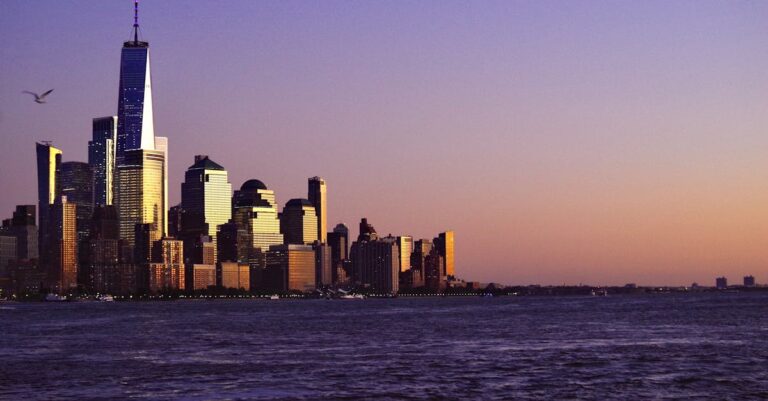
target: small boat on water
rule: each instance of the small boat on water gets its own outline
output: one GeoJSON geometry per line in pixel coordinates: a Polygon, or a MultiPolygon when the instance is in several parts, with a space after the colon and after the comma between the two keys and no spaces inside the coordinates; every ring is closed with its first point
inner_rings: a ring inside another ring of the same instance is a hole
{"type": "Polygon", "coordinates": [[[365,296],[361,294],[344,294],[340,296],[339,299],[365,299],[365,296]]]}
{"type": "Polygon", "coordinates": [[[47,302],[62,302],[67,301],[67,297],[63,295],[53,294],[54,293],[51,293],[47,294],[44,300],[47,302]]]}
{"type": "Polygon", "coordinates": [[[268,298],[271,300],[278,300],[281,298],[277,295],[272,295],[268,298]]]}
{"type": "Polygon", "coordinates": [[[101,295],[98,297],[97,298],[98,301],[105,302],[112,302],[114,301],[114,297],[110,295],[106,294],[105,295],[101,295]]]}
{"type": "Polygon", "coordinates": [[[607,296],[608,294],[607,290],[605,289],[596,289],[591,291],[591,295],[594,296],[607,296]]]}

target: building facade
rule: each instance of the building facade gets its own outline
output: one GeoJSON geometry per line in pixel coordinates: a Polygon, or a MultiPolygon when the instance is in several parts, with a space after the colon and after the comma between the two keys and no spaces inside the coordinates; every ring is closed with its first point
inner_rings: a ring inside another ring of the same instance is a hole
{"type": "Polygon", "coordinates": [[[165,209],[164,198],[165,160],[163,152],[138,149],[126,151],[124,157],[124,164],[117,166],[117,182],[118,188],[115,199],[120,223],[120,238],[130,246],[135,245],[135,228],[137,224],[145,224],[150,223],[155,225],[161,236],[165,234],[162,230],[165,226],[165,209]]]}
{"type": "Polygon", "coordinates": [[[93,191],[94,193],[93,202],[95,206],[102,205],[112,205],[114,193],[115,157],[117,134],[117,116],[111,116],[107,117],[94,118],[92,122],[92,140],[88,142],[88,163],[91,167],[93,174],[93,191]]]}
{"type": "Polygon", "coordinates": [[[313,206],[314,206],[317,218],[317,239],[322,243],[327,243],[327,189],[325,180],[316,176],[308,179],[308,199],[313,206]]]}
{"type": "Polygon", "coordinates": [[[312,244],[318,240],[317,223],[317,217],[315,213],[315,208],[309,200],[305,199],[291,199],[286,203],[280,216],[280,221],[281,231],[284,237],[284,243],[289,244],[308,245],[312,244]]]}

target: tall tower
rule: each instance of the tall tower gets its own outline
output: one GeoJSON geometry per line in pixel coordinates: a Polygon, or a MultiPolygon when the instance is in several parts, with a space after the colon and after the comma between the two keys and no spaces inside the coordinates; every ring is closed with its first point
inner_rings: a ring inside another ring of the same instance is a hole
{"type": "Polygon", "coordinates": [[[140,149],[155,150],[150,63],[149,43],[138,39],[138,1],[135,1],[134,18],[134,40],[124,42],[121,54],[117,121],[117,134],[116,159],[117,165],[123,164],[126,150],[140,149]]]}
{"type": "Polygon", "coordinates": [[[117,182],[119,189],[116,193],[116,202],[120,224],[120,239],[126,240],[128,245],[135,246],[135,230],[137,224],[154,224],[154,230],[158,231],[157,236],[161,238],[164,233],[166,208],[164,195],[165,165],[164,151],[135,149],[126,152],[123,164],[117,167],[117,182]]]}
{"type": "Polygon", "coordinates": [[[327,243],[327,190],[325,180],[316,176],[308,179],[308,199],[315,208],[317,219],[317,238],[322,243],[327,243]]]}
{"type": "Polygon", "coordinates": [[[94,183],[94,198],[93,202],[95,206],[101,206],[112,205],[114,184],[113,183],[115,171],[115,151],[117,135],[117,116],[109,116],[111,117],[93,118],[92,139],[88,144],[88,163],[91,167],[93,171],[94,183]]]}
{"type": "Polygon", "coordinates": [[[77,253],[76,210],[76,204],[67,201],[66,195],[62,197],[49,207],[49,230],[49,242],[50,248],[45,250],[49,254],[48,277],[52,289],[58,293],[64,293],[77,287],[78,262],[77,253]]]}
{"type": "MultiPolygon", "coordinates": [[[[194,164],[188,168],[185,174],[185,181],[181,185],[181,208],[183,212],[182,228],[185,234],[204,235],[210,236],[215,248],[217,227],[228,222],[231,217],[231,202],[232,190],[227,171],[220,165],[211,160],[206,155],[196,155],[194,164]]],[[[189,251],[188,247],[185,243],[185,250],[189,251]]]]}
{"type": "Polygon", "coordinates": [[[82,241],[88,238],[90,232],[90,228],[93,211],[93,185],[94,181],[91,167],[88,163],[80,162],[63,162],[61,165],[59,178],[61,191],[61,195],[66,197],[68,203],[74,203],[77,208],[76,219],[77,237],[78,241],[82,241]]]}
{"type": "Polygon", "coordinates": [[[38,185],[38,202],[39,224],[38,239],[39,253],[43,264],[47,262],[47,258],[49,246],[48,242],[50,234],[49,222],[50,218],[50,209],[60,193],[60,187],[59,176],[61,164],[62,151],[54,147],[49,143],[36,143],[38,185]]]}

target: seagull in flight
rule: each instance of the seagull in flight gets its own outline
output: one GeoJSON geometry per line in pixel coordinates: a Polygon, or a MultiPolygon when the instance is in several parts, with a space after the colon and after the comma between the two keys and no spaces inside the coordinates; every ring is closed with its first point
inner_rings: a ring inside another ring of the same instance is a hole
{"type": "Polygon", "coordinates": [[[45,98],[52,92],[53,92],[53,89],[51,89],[41,95],[39,95],[33,92],[29,91],[22,91],[22,93],[30,94],[34,96],[35,98],[35,102],[39,104],[47,103],[46,102],[45,98]]]}

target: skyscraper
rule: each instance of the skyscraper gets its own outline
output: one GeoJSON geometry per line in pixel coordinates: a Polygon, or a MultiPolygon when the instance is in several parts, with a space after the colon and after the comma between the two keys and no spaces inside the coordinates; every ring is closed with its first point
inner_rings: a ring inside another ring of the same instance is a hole
{"type": "Polygon", "coordinates": [[[332,232],[328,233],[327,241],[331,249],[331,255],[332,281],[337,284],[345,273],[342,271],[344,261],[348,260],[349,238],[348,229],[343,223],[338,223],[332,232]]]}
{"type": "Polygon", "coordinates": [[[316,176],[308,179],[308,198],[312,205],[314,206],[317,218],[317,239],[322,243],[327,243],[327,190],[325,180],[316,176]]]}
{"type": "Polygon", "coordinates": [[[266,263],[267,287],[272,290],[277,291],[299,291],[303,292],[312,291],[316,286],[316,271],[315,252],[311,246],[305,245],[286,244],[271,246],[266,253],[266,263]]]}
{"type": "Polygon", "coordinates": [[[119,87],[117,121],[118,125],[117,130],[116,161],[118,166],[123,164],[126,151],[136,149],[155,150],[152,98],[149,43],[138,39],[138,0],[135,4],[134,26],[134,40],[124,42],[121,54],[119,87]]]}
{"type": "Polygon", "coordinates": [[[315,207],[306,199],[291,199],[286,203],[280,216],[280,224],[285,243],[290,244],[309,245],[318,240],[317,233],[317,217],[315,213],[315,207]]]}
{"type": "Polygon", "coordinates": [[[36,225],[36,207],[33,205],[17,205],[12,217],[10,226],[5,229],[10,234],[16,237],[17,255],[18,259],[38,259],[38,228],[36,225]]]}
{"type": "Polygon", "coordinates": [[[280,232],[280,225],[274,191],[268,189],[264,183],[256,179],[252,179],[245,182],[233,197],[233,219],[239,229],[245,230],[252,248],[266,251],[269,246],[283,244],[283,236],[280,232]]]}
{"type": "Polygon", "coordinates": [[[78,241],[82,241],[88,238],[90,229],[90,222],[93,212],[93,201],[94,197],[93,186],[94,181],[91,167],[88,163],[80,162],[62,162],[60,169],[61,195],[66,196],[68,202],[73,203],[77,206],[77,231],[78,241]]]}
{"type": "Polygon", "coordinates": [[[109,116],[111,117],[93,118],[92,139],[88,144],[88,163],[91,167],[93,174],[94,205],[112,205],[114,193],[115,159],[115,152],[117,133],[117,116],[109,116]]]}
{"type": "MultiPolygon", "coordinates": [[[[231,217],[231,201],[232,189],[228,179],[227,171],[220,165],[211,160],[206,155],[197,155],[193,165],[189,167],[185,174],[185,180],[181,187],[182,228],[183,232],[180,237],[185,240],[185,249],[190,246],[188,239],[196,238],[202,235],[210,237],[215,249],[217,227],[228,222],[231,217]]],[[[197,260],[193,263],[203,263],[197,260]]]]}
{"type": "Polygon", "coordinates": [[[163,151],[137,149],[127,151],[122,165],[117,166],[117,183],[119,187],[115,199],[120,222],[120,237],[130,246],[134,246],[135,225],[149,223],[154,224],[160,235],[163,236],[165,224],[166,210],[163,187],[165,172],[165,161],[163,151]]]}
{"type": "Polygon", "coordinates": [[[52,290],[59,293],[64,293],[77,287],[77,243],[76,220],[76,204],[67,201],[66,197],[60,197],[50,208],[49,232],[50,248],[45,250],[49,253],[49,283],[52,290]]]}
{"type": "Polygon", "coordinates": [[[167,235],[168,229],[168,210],[169,206],[168,199],[168,168],[169,164],[168,141],[168,137],[155,137],[155,150],[162,152],[165,162],[164,166],[163,185],[162,183],[163,191],[163,203],[164,207],[163,214],[164,214],[163,218],[164,224],[162,228],[163,233],[167,235]]]}
{"type": "Polygon", "coordinates": [[[439,234],[438,238],[435,239],[435,246],[443,260],[444,269],[443,274],[450,277],[455,277],[454,246],[454,232],[450,230],[439,234]]]}
{"type": "Polygon", "coordinates": [[[399,258],[400,272],[405,272],[411,268],[411,254],[413,250],[413,238],[410,236],[398,236],[396,239],[396,243],[398,247],[399,253],[399,258]]]}
{"type": "Polygon", "coordinates": [[[367,223],[367,219],[363,218],[360,224],[360,233],[357,240],[352,244],[350,255],[353,264],[354,280],[360,284],[380,292],[389,293],[397,293],[399,289],[399,274],[400,266],[398,249],[394,238],[379,239],[373,226],[367,223]]]}
{"type": "Polygon", "coordinates": [[[54,147],[49,143],[36,143],[38,187],[38,209],[39,219],[38,242],[41,264],[45,265],[49,254],[48,250],[49,248],[48,239],[50,233],[49,226],[50,208],[60,193],[60,183],[58,177],[60,169],[62,154],[61,150],[54,147]]]}

